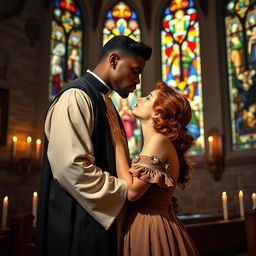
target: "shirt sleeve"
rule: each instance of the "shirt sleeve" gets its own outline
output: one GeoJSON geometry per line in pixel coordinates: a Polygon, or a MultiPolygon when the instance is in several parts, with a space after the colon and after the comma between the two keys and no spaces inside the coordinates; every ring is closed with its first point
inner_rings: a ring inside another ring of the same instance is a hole
{"type": "Polygon", "coordinates": [[[61,95],[61,96],[50,108],[47,114],[45,126],[45,132],[49,142],[47,154],[52,170],[53,176],[67,192],[71,194],[78,203],[98,222],[106,229],[109,229],[122,207],[126,199],[127,191],[127,186],[126,182],[115,177],[94,165],[93,146],[91,139],[94,121],[92,102],[86,93],[79,89],[69,89],[61,95]]]}

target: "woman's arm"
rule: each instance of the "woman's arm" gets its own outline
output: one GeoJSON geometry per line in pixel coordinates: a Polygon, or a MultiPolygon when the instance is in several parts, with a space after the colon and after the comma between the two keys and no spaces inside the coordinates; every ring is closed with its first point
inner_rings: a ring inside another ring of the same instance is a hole
{"type": "Polygon", "coordinates": [[[148,190],[151,185],[151,184],[145,181],[141,180],[136,177],[132,176],[132,175],[129,171],[130,168],[128,164],[128,160],[127,160],[124,147],[119,145],[116,145],[116,166],[118,177],[118,178],[122,179],[126,181],[128,186],[128,191],[127,196],[129,201],[135,201],[139,199],[148,190]]]}
{"type": "Polygon", "coordinates": [[[132,176],[132,175],[129,171],[130,168],[129,163],[125,149],[125,146],[126,142],[119,125],[116,115],[113,111],[109,110],[107,114],[108,118],[111,128],[113,138],[113,142],[115,147],[116,161],[116,166],[118,178],[119,178],[126,181],[128,186],[128,191],[127,196],[129,201],[134,201],[139,199],[148,190],[151,185],[151,184],[145,181],[141,180],[136,177],[132,176]]]}

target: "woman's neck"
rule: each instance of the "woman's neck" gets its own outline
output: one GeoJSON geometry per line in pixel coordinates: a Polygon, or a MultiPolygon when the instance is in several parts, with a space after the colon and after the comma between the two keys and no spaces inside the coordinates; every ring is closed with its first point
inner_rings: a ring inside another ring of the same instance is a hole
{"type": "Polygon", "coordinates": [[[153,127],[153,124],[151,120],[148,122],[143,122],[142,120],[141,124],[143,137],[144,146],[149,141],[152,136],[157,133],[153,127]]]}

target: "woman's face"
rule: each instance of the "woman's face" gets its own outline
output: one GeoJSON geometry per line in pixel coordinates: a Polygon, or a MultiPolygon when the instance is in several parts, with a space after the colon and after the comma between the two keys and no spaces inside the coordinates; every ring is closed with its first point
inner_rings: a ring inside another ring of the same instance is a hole
{"type": "Polygon", "coordinates": [[[133,115],[137,118],[141,120],[146,120],[151,119],[154,114],[153,106],[155,101],[157,97],[157,91],[155,90],[151,92],[145,97],[143,97],[139,98],[137,103],[134,107],[132,111],[133,115]]]}

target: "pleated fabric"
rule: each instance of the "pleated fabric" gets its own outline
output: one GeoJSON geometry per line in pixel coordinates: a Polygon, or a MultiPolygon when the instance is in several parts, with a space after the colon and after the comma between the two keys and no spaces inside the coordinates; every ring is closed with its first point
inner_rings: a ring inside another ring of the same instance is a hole
{"type": "Polygon", "coordinates": [[[168,174],[168,166],[167,166],[154,156],[141,156],[133,157],[131,172],[134,176],[153,184],[152,185],[149,190],[137,201],[128,203],[128,215],[124,239],[123,250],[123,256],[197,256],[199,254],[192,240],[183,225],[176,216],[172,208],[171,201],[176,186],[174,181],[168,174]]]}

